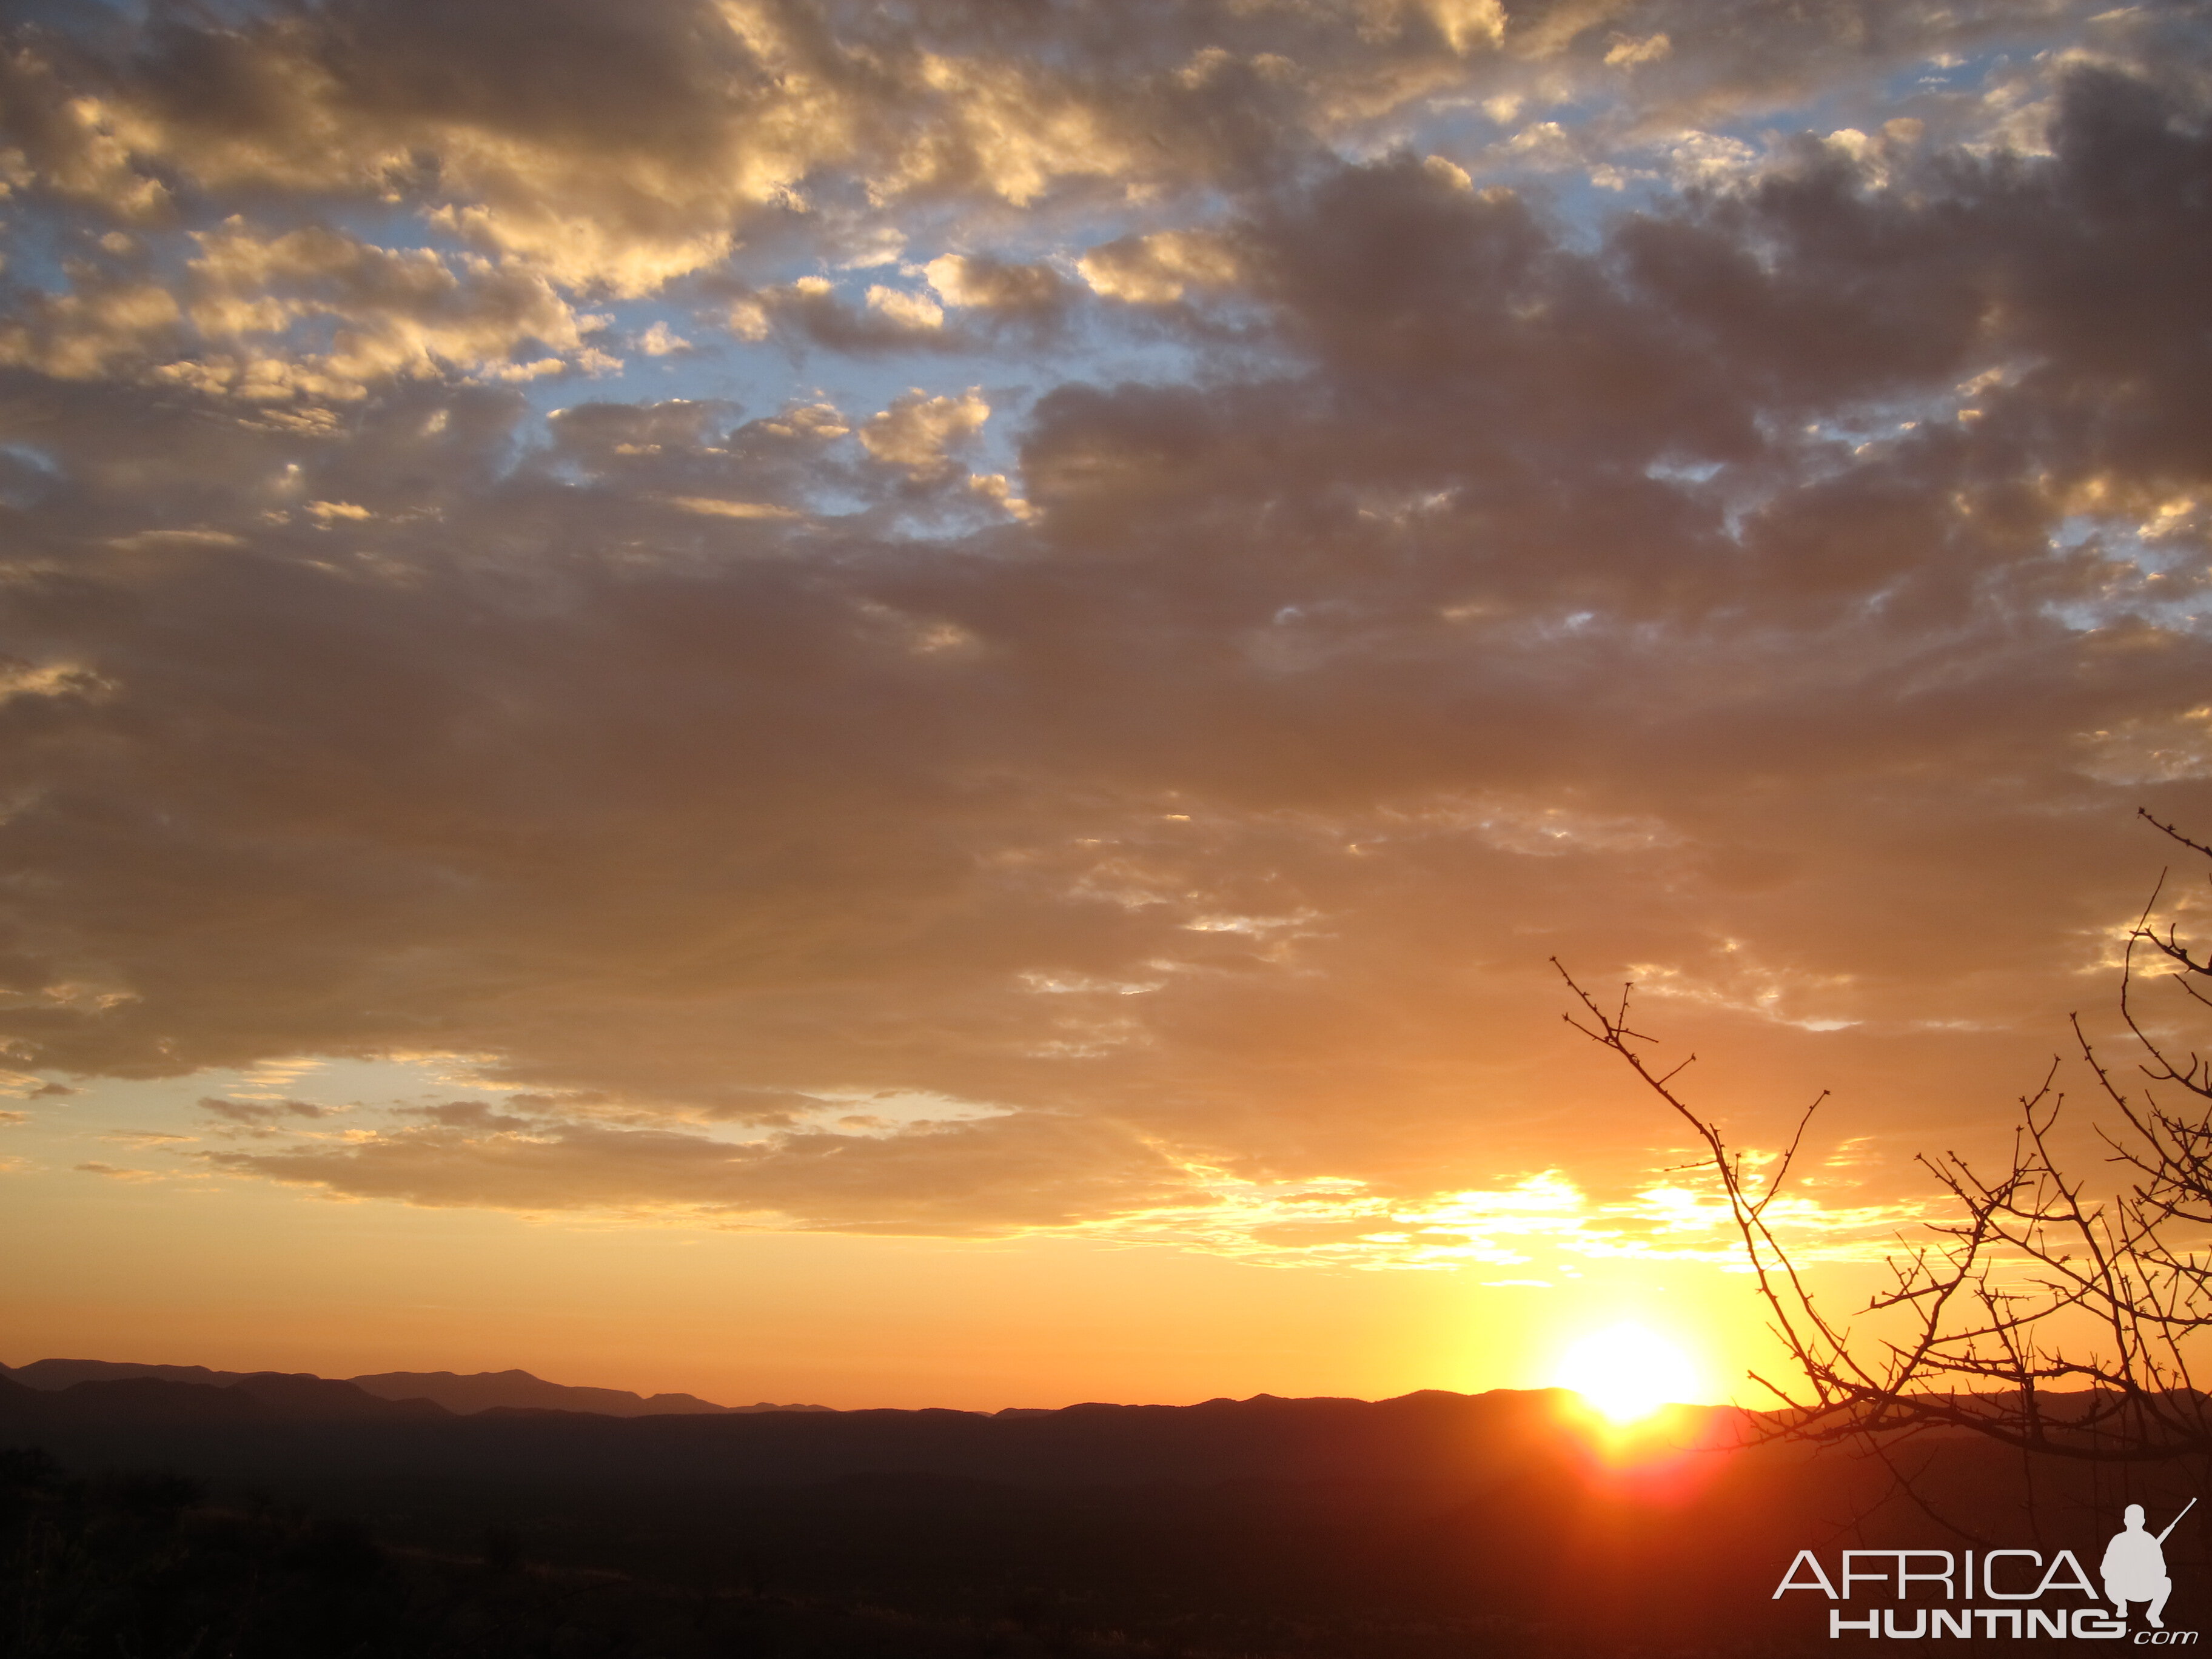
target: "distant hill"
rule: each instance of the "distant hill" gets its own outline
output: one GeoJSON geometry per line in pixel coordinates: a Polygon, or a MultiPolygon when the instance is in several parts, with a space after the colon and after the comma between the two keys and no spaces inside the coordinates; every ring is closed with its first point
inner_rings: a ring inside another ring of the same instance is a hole
{"type": "Polygon", "coordinates": [[[85,1359],[49,1358],[39,1360],[19,1369],[0,1366],[0,1374],[36,1389],[58,1390],[82,1382],[104,1382],[149,1378],[172,1382],[220,1387],[237,1382],[245,1373],[215,1370],[204,1367],[125,1363],[85,1359]]]}
{"type": "Polygon", "coordinates": [[[723,1406],[682,1392],[643,1396],[631,1391],[553,1383],[522,1370],[471,1374],[393,1371],[337,1381],[305,1374],[240,1373],[203,1367],[49,1358],[17,1368],[0,1364],[0,1377],[39,1391],[58,1392],[81,1383],[153,1381],[219,1389],[253,1383],[248,1391],[285,1411],[307,1411],[319,1420],[389,1415],[331,1390],[349,1389],[382,1402],[434,1402],[443,1413],[469,1415],[496,1408],[551,1410],[626,1418],[662,1415],[714,1415],[777,1412],[827,1413],[833,1409],[811,1404],[723,1406]],[[325,1385],[319,1395],[306,1385],[325,1385]],[[309,1411],[309,1400],[321,1402],[309,1411]]]}
{"type": "Polygon", "coordinates": [[[646,1397],[628,1390],[556,1384],[517,1369],[495,1373],[457,1374],[447,1370],[425,1373],[398,1371],[356,1376],[349,1380],[358,1388],[386,1399],[416,1397],[435,1401],[452,1413],[468,1414],[498,1408],[547,1409],[620,1417],[721,1414],[779,1411],[824,1412],[831,1408],[818,1406],[759,1404],[748,1407],[725,1407],[685,1393],[662,1393],[646,1397]]]}

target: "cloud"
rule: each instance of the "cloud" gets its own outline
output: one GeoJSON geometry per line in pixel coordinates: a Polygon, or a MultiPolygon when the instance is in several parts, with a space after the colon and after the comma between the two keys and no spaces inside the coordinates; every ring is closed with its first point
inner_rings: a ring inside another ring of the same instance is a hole
{"type": "Polygon", "coordinates": [[[915,481],[942,476],[957,468],[951,453],[979,434],[992,411],[975,387],[957,397],[932,396],[916,388],[894,400],[890,407],[861,425],[857,436],[871,458],[885,465],[902,468],[915,481]]]}
{"type": "Polygon", "coordinates": [[[1606,52],[1603,61],[1607,66],[1629,68],[1662,61],[1672,54],[1672,43],[1667,33],[1659,33],[1640,40],[1623,36],[1616,40],[1606,52]]]}
{"type": "Polygon", "coordinates": [[[1185,1186],[1173,1164],[1112,1124],[1030,1113],[986,1122],[930,1125],[888,1139],[854,1134],[790,1134],[767,1144],[734,1144],[702,1133],[519,1118],[471,1103],[422,1112],[425,1122],[349,1141],[269,1153],[204,1153],[215,1167],[359,1197],[395,1199],[422,1206],[483,1206],[526,1211],[590,1210],[763,1225],[814,1225],[854,1231],[963,1233],[1063,1225],[1103,1211],[1139,1207],[1178,1194],[1185,1186]]]}
{"type": "Polygon", "coordinates": [[[928,282],[945,304],[957,307],[977,307],[1001,313],[1048,313],[1066,304],[1070,286],[1049,264],[1006,263],[989,256],[947,253],[929,261],[925,269],[928,282]]]}
{"type": "Polygon", "coordinates": [[[975,343],[958,329],[946,329],[943,308],[924,295],[875,283],[869,286],[860,304],[855,305],[837,293],[829,278],[809,276],[784,285],[755,290],[735,301],[730,314],[731,331],[743,340],[759,340],[779,330],[797,341],[856,356],[913,349],[944,352],[969,349],[975,343]]]}
{"type": "Polygon", "coordinates": [[[1420,1266],[1605,1248],[1721,1249],[1668,1193],[1668,1131],[1566,1044],[1546,958],[1647,983],[1656,1018],[1711,1055],[1713,1101],[1766,1137],[1776,1077],[1852,1090],[1870,1146],[1799,1220],[1840,1249],[1911,1212],[1906,1158],[1930,1098],[2004,1102],[2156,866],[2127,814],[2206,818],[2207,387],[2203,283],[2207,102],[2165,21],[1978,7],[1885,11],[1648,6],[1121,7],[1077,22],[953,4],[906,28],[870,9],[548,6],[497,75],[509,15],[484,1],[243,14],[236,27],[17,40],[0,177],[66,258],[0,291],[0,501],[5,508],[0,1032],[21,1076],[168,1078],[305,1055],[465,1054],[480,1101],[333,1123],[285,1081],[205,1083],[208,1167],[368,1199],[863,1231],[1074,1230],[1275,1258],[1420,1266]],[[1939,74],[1933,58],[2032,36],[2037,52],[1939,74]],[[639,370],[686,396],[641,401],[606,342],[635,340],[639,370]],[[884,376],[890,352],[933,353],[936,391],[884,376]],[[1635,184],[1593,208],[1565,161],[1635,184]],[[964,1102],[972,1117],[901,1118],[883,1100],[964,1102]]]}
{"type": "Polygon", "coordinates": [[[932,330],[942,327],[945,316],[942,308],[926,296],[878,284],[870,287],[866,298],[869,309],[879,313],[903,328],[914,330],[932,330]]]}
{"type": "MultiPolygon", "coordinates": [[[[4,175],[10,188],[135,225],[171,223],[185,202],[209,198],[331,200],[427,213],[448,234],[564,286],[634,296],[707,270],[850,192],[881,215],[946,199],[1037,210],[1060,198],[1245,185],[1314,154],[1447,107],[1539,94],[1554,105],[1610,99],[1621,129],[1770,108],[1826,81],[1858,82],[1935,55],[1972,52],[2070,15],[1997,3],[1891,7],[1875,29],[1847,9],[1656,3],[1500,6],[1492,0],[1284,8],[1139,3],[1078,27],[1059,14],[962,4],[935,8],[924,29],[861,7],[822,9],[787,0],[658,0],[615,14],[577,0],[533,7],[518,28],[507,0],[246,10],[221,27],[167,21],[65,32],[20,30],[6,72],[4,175]]],[[[2122,21],[2094,27],[2112,36],[2154,26],[2122,21]]]]}
{"type": "Polygon", "coordinates": [[[319,1119],[330,1115],[331,1108],[296,1100],[268,1101],[240,1100],[210,1097],[199,1099],[198,1108],[212,1115],[240,1124],[262,1126],[276,1123],[287,1117],[319,1119]]]}
{"type": "Polygon", "coordinates": [[[738,519],[788,519],[799,516],[794,509],[769,503],[728,500],[709,497],[672,497],[672,504],[688,512],[712,516],[738,519]]]}
{"type": "Polygon", "coordinates": [[[1146,305],[1166,304],[1182,297],[1187,287],[1225,288],[1235,283],[1238,273],[1236,254],[1224,239],[1201,232],[1170,231],[1126,238],[1091,249],[1078,261],[1078,270],[1092,289],[1104,297],[1146,305]]]}
{"type": "Polygon", "coordinates": [[[92,281],[67,294],[34,296],[18,316],[0,325],[0,364],[27,368],[62,380],[100,379],[120,363],[143,359],[174,335],[181,313],[169,291],[155,284],[92,281]]]}
{"type": "Polygon", "coordinates": [[[394,377],[438,378],[450,372],[497,380],[525,378],[577,366],[596,370],[618,365],[586,340],[597,322],[577,313],[543,276],[467,254],[452,261],[428,249],[393,251],[337,232],[307,228],[264,238],[234,217],[215,231],[198,233],[189,316],[209,349],[158,368],[161,379],[259,402],[308,395],[348,402],[365,396],[369,385],[394,377]],[[300,325],[325,318],[337,321],[329,351],[301,350],[289,339],[300,325]],[[532,349],[556,355],[517,362],[519,352],[532,349]]]}

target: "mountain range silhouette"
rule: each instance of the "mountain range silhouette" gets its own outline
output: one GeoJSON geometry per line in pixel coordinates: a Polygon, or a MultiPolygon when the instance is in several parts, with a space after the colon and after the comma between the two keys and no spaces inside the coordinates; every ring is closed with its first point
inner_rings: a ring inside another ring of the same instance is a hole
{"type": "MultiPolygon", "coordinates": [[[[356,1379],[51,1359],[0,1375],[0,1534],[9,1502],[37,1535],[78,1538],[118,1629],[174,1594],[173,1551],[198,1551],[198,1583],[223,1618],[235,1609],[213,1586],[329,1572],[390,1604],[395,1652],[435,1654],[424,1608],[458,1607],[543,1652],[587,1601],[653,1633],[635,1652],[816,1656],[1267,1655],[1304,1659],[1425,1659],[1636,1652],[1826,1652],[1826,1603],[1773,1595],[1798,1548],[1959,1548],[1958,1522],[1990,1544],[2101,1548],[2122,1496],[2171,1514],[2184,1499],[2167,1474],[2066,1468],[2025,1478],[2014,1453],[1969,1433],[1917,1437],[1898,1467],[1760,1437],[1771,1421],[1729,1407],[1674,1407],[1620,1440],[1558,1390],[1420,1391],[1386,1401],[1258,1395],[1177,1406],[1085,1403],[1046,1411],[690,1409],[619,1390],[565,1389],[526,1374],[382,1373],[356,1379]],[[617,1412],[478,1401],[607,1397],[617,1412]]],[[[2187,1527],[2169,1541],[2176,1624],[2192,1625],[2204,1540],[2187,1527]]]]}
{"type": "MultiPolygon", "coordinates": [[[[410,1407],[404,1415],[424,1416],[419,1407],[432,1402],[447,1413],[466,1415],[499,1408],[536,1408],[624,1417],[673,1414],[709,1415],[779,1411],[823,1412],[829,1407],[808,1405],[723,1406],[686,1393],[659,1393],[647,1397],[628,1390],[556,1384],[519,1369],[478,1373],[391,1371],[336,1380],[301,1373],[234,1372],[203,1367],[47,1358],[16,1369],[0,1364],[0,1378],[50,1393],[64,1391],[80,1384],[151,1381],[240,1390],[284,1414],[336,1419],[390,1416],[370,1402],[381,1401],[410,1407]]],[[[150,1407],[163,1396],[142,1391],[137,1395],[103,1396],[108,1400],[141,1399],[150,1407]]],[[[202,1409],[175,1402],[177,1410],[202,1409]]]]}

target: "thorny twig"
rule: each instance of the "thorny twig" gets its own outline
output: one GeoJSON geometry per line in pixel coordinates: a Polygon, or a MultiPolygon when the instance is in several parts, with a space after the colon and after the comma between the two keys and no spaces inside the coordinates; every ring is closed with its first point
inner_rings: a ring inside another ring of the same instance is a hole
{"type": "MultiPolygon", "coordinates": [[[[1776,1435],[1818,1442],[1873,1439],[1877,1445],[1933,1430],[1966,1430],[2027,1452],[2100,1462],[2154,1462],[2212,1452],[2212,1401],[2196,1389],[2188,1352],[2212,1322],[2212,1060],[2140,1015],[2137,953],[2147,949],[2194,1006],[2211,1006],[2212,959],[2152,921],[2164,879],[2127,939],[2118,1002],[2147,1083],[2137,1095],[2121,1086],[2075,1020],[2078,1052],[2119,1121],[2097,1132],[2132,1184],[2101,1201],[2063,1168],[2055,1136],[2065,1097],[2057,1089],[2057,1060],[2022,1107],[2008,1168],[1988,1175],[1957,1152],[1919,1158],[1951,1200],[1954,1219],[1929,1224],[1930,1239],[1887,1258],[1894,1282],[1863,1310],[1905,1321],[1904,1332],[1870,1340],[1821,1310],[1770,1215],[1826,1091],[1808,1108],[1763,1188],[1718,1131],[1674,1085],[1690,1059],[1659,1073],[1637,1046],[1655,1041],[1630,1026],[1630,986],[1610,1012],[1553,960],[1581,1006],[1564,1018],[1619,1058],[1693,1131],[1719,1183],[1773,1331],[1801,1375],[1780,1383],[1753,1373],[1778,1404],[1764,1419],[1776,1435]]],[[[2175,842],[2212,860],[2210,848],[2142,814],[2175,842]]]]}

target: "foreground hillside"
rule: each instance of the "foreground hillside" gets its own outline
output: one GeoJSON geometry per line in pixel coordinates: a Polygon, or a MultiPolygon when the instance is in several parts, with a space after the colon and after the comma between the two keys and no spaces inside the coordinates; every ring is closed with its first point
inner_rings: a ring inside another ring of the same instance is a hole
{"type": "MultiPolygon", "coordinates": [[[[681,1656],[1212,1654],[1334,1659],[1829,1651],[1824,1602],[1772,1594],[1798,1548],[1957,1547],[1939,1516],[2002,1544],[2063,1542],[2093,1560],[2124,1494],[2104,1470],[2046,1471],[2029,1492],[2016,1461],[1978,1441],[1924,1442],[1893,1450],[1917,1498],[1881,1462],[1742,1443],[1749,1421],[1734,1412],[1680,1409],[1632,1441],[1609,1441],[1557,1393],[1418,1394],[1391,1401],[1249,1399],[1178,1407],[1099,1405],[994,1415],[933,1410],[607,1417],[499,1408],[465,1417],[319,1379],[246,1379],[223,1387],[137,1377],[38,1391],[0,1380],[0,1444],[18,1447],[7,1571],[17,1628],[46,1632],[23,1653],[455,1655],[471,1652],[681,1656]],[[271,1620],[264,1634],[210,1650],[160,1621],[188,1605],[209,1631],[271,1620]],[[299,1632],[319,1619],[349,1633],[339,1648],[299,1632]]],[[[2168,1622],[2193,1626],[2201,1553],[2189,1532],[2170,1546],[2178,1588],[2168,1622]]]]}

